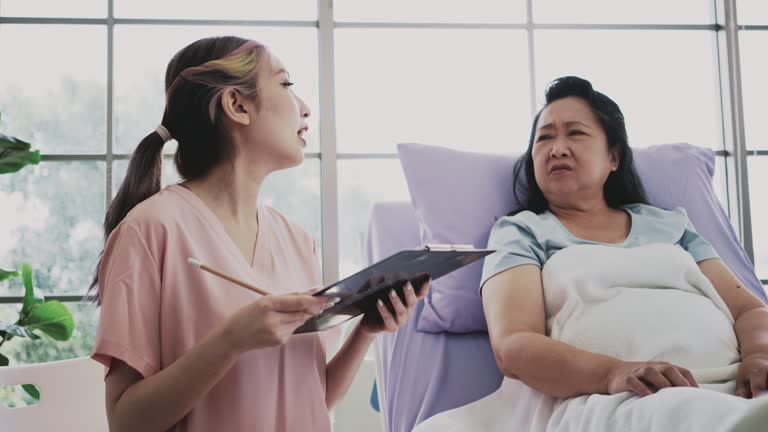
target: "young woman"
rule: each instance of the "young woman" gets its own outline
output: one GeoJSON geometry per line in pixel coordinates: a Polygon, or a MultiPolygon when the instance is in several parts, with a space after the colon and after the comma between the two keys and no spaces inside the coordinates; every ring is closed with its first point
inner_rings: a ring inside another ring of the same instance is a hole
{"type": "Polygon", "coordinates": [[[102,308],[93,358],[107,366],[106,385],[107,414],[111,431],[331,431],[328,411],[344,396],[376,332],[394,331],[408,319],[417,301],[427,293],[429,281],[416,289],[407,284],[404,302],[393,291],[386,304],[379,299],[378,313],[366,314],[333,359],[327,365],[324,342],[317,333],[293,335],[295,329],[327,306],[328,299],[310,296],[308,289],[321,283],[317,246],[313,238],[274,209],[258,204],[259,189],[268,174],[302,163],[309,108],[291,89],[290,75],[278,58],[260,43],[234,37],[200,39],[180,51],[171,59],[166,72],[166,108],[160,127],[142,140],[133,154],[126,178],[104,218],[106,242],[92,289],[102,308]],[[160,190],[161,148],[172,138],[179,142],[174,162],[184,182],[160,190]],[[264,297],[189,266],[187,257],[193,257],[271,292],[264,297]]]}

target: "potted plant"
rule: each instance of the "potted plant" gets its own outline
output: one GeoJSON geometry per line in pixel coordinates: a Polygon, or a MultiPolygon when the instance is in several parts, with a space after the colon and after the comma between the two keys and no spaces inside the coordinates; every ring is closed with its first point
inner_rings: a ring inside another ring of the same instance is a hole
{"type": "MultiPolygon", "coordinates": [[[[74,321],[71,313],[65,305],[58,301],[46,301],[42,294],[33,286],[32,273],[31,267],[27,263],[21,265],[21,271],[0,269],[0,282],[15,278],[21,277],[24,290],[22,305],[17,320],[13,323],[0,323],[0,366],[9,366],[10,359],[1,353],[3,344],[16,337],[37,340],[41,339],[40,332],[57,341],[66,341],[71,337],[74,329],[74,321]]],[[[8,174],[17,172],[27,165],[33,165],[40,163],[40,156],[39,151],[32,151],[30,144],[16,138],[0,134],[0,174],[8,174]]],[[[23,385],[24,390],[34,399],[39,400],[40,396],[38,391],[33,385],[23,385]]]]}

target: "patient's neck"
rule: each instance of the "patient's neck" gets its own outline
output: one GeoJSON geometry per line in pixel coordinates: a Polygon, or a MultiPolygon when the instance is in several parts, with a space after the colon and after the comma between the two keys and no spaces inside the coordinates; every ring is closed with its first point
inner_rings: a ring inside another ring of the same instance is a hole
{"type": "Polygon", "coordinates": [[[549,202],[549,209],[559,220],[574,223],[580,225],[590,225],[590,222],[594,222],[600,220],[617,212],[617,210],[609,207],[604,199],[602,198],[589,201],[581,201],[577,203],[559,203],[549,202]]]}
{"type": "Polygon", "coordinates": [[[550,203],[550,210],[570,233],[578,238],[604,243],[621,243],[626,241],[631,233],[632,223],[631,216],[625,211],[608,207],[604,200],[590,203],[580,202],[578,206],[564,206],[550,203]]]}

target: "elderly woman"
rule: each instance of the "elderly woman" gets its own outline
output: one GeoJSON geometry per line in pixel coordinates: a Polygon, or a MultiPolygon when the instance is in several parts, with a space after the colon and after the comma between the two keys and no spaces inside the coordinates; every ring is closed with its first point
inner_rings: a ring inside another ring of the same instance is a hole
{"type": "Polygon", "coordinates": [[[722,431],[755,412],[768,411],[768,398],[752,401],[765,391],[768,374],[768,308],[739,282],[704,238],[698,235],[683,209],[665,210],[649,205],[634,166],[622,113],[616,103],[579,77],[563,77],[551,83],[546,93],[546,104],[534,121],[528,148],[516,166],[514,192],[521,191],[522,209],[497,221],[491,232],[488,247],[499,251],[486,259],[480,288],[493,352],[505,379],[500,390],[486,398],[426,423],[418,430],[481,430],[580,431],[722,431]]]}

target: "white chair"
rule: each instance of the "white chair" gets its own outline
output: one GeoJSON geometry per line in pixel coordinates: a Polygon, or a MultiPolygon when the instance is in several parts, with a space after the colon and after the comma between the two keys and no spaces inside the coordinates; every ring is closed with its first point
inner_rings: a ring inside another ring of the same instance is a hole
{"type": "Polygon", "coordinates": [[[16,366],[0,367],[0,387],[25,384],[34,384],[40,390],[40,401],[35,405],[16,408],[9,408],[0,402],[0,430],[11,432],[40,432],[53,430],[87,432],[101,432],[108,431],[105,404],[104,367],[90,358],[86,357],[53,362],[16,366]]]}

